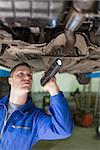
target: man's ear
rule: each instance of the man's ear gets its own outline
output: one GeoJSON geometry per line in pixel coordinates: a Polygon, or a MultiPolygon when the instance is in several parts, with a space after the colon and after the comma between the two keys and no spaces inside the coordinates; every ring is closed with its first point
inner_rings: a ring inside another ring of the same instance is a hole
{"type": "Polygon", "coordinates": [[[12,78],[10,76],[8,79],[8,82],[11,86],[11,82],[12,78]]]}

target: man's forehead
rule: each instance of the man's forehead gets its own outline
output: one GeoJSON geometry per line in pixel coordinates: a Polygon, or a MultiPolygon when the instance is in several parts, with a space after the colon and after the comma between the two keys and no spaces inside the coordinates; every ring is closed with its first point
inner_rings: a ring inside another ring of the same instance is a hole
{"type": "Polygon", "coordinates": [[[21,66],[18,66],[15,70],[16,72],[21,71],[27,71],[32,72],[31,68],[30,68],[27,66],[23,66],[25,65],[21,66]]]}
{"type": "Polygon", "coordinates": [[[26,71],[32,73],[31,67],[30,69],[29,67],[25,65],[21,65],[15,68],[14,69],[11,73],[11,75],[15,74],[17,72],[22,71],[26,71]]]}

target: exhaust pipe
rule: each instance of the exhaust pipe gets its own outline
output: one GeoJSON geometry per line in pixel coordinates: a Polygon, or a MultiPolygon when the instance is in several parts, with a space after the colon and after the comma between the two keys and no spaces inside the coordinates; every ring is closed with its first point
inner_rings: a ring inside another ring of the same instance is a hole
{"type": "Polygon", "coordinates": [[[88,13],[92,9],[95,2],[95,0],[74,0],[73,3],[73,5],[70,10],[65,22],[65,33],[67,40],[67,44],[69,48],[69,46],[73,47],[75,43],[75,39],[74,32],[79,29],[79,28],[82,24],[85,19],[86,19],[85,14],[86,13],[88,13]]]}

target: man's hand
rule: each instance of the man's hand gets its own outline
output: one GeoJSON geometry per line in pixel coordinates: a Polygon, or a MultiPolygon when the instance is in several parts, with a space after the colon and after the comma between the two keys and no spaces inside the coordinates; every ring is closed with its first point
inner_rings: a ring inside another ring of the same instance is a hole
{"type": "Polygon", "coordinates": [[[51,96],[53,96],[57,94],[58,94],[59,90],[59,88],[56,82],[56,78],[54,77],[52,77],[43,87],[44,92],[45,91],[48,91],[49,92],[51,96]]]}

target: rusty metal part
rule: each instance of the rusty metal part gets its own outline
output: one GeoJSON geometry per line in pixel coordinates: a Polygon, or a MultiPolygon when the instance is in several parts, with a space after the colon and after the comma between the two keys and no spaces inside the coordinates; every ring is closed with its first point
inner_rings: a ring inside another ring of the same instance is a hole
{"type": "Polygon", "coordinates": [[[86,12],[91,10],[89,9],[92,9],[94,4],[96,0],[74,0],[73,3],[74,8],[79,12],[86,12]]]}
{"type": "Polygon", "coordinates": [[[73,32],[79,29],[79,28],[82,24],[83,22],[86,18],[86,16],[84,14],[88,12],[92,7],[95,1],[96,0],[89,1],[91,0],[85,0],[79,1],[81,0],[75,1],[77,0],[73,1],[73,5],[70,10],[65,22],[65,34],[67,39],[66,43],[67,47],[69,44],[72,48],[74,46],[75,42],[75,38],[73,32]]]}
{"type": "Polygon", "coordinates": [[[66,20],[65,25],[66,32],[68,31],[66,30],[73,32],[77,30],[81,25],[85,19],[85,18],[84,14],[78,12],[72,7],[70,10],[66,20]]]}
{"type": "Polygon", "coordinates": [[[66,40],[67,40],[66,43],[65,47],[68,49],[73,48],[76,40],[74,39],[76,39],[74,33],[75,32],[71,32],[70,30],[67,30],[67,32],[65,28],[65,32],[66,40]]]}

